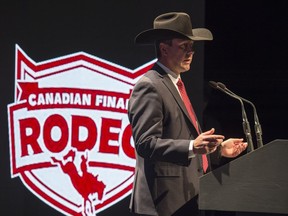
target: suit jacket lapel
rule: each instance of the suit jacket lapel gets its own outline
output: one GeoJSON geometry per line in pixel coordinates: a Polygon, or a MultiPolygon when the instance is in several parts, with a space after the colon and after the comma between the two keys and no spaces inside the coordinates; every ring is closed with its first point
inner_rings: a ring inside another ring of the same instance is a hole
{"type": "Polygon", "coordinates": [[[162,79],[162,81],[164,84],[168,89],[173,96],[175,100],[180,107],[181,109],[190,121],[193,126],[192,120],[190,118],[189,114],[181,97],[175,86],[171,80],[168,75],[159,65],[155,64],[153,68],[151,69],[157,71],[162,79]]]}

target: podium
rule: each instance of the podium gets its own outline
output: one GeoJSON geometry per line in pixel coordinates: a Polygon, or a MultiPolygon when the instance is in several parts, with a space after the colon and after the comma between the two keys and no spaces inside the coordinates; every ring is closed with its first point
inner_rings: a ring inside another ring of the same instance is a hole
{"type": "Polygon", "coordinates": [[[203,210],[228,211],[237,212],[242,215],[251,215],[251,213],[269,213],[269,215],[288,214],[288,140],[277,139],[253,151],[241,156],[222,166],[208,173],[200,178],[199,208],[203,210]]]}

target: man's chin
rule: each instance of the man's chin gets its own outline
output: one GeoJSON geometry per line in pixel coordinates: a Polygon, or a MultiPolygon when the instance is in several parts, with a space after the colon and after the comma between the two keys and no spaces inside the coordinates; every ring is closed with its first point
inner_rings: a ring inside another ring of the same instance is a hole
{"type": "Polygon", "coordinates": [[[190,66],[191,65],[182,67],[184,73],[185,72],[187,71],[190,70],[190,66]]]}

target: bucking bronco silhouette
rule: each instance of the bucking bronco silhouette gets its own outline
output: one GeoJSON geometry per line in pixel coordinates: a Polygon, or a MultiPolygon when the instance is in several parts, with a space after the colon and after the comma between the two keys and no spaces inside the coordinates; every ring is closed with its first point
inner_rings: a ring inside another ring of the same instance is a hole
{"type": "Polygon", "coordinates": [[[94,176],[93,174],[88,172],[87,166],[88,156],[81,155],[81,162],[80,167],[83,175],[80,175],[74,163],[75,155],[75,151],[71,150],[61,159],[63,160],[59,160],[54,157],[51,157],[53,163],[60,165],[63,172],[69,176],[72,184],[77,191],[83,198],[83,215],[86,216],[91,215],[95,216],[95,210],[93,205],[91,196],[97,193],[98,197],[98,200],[102,200],[104,192],[106,186],[103,182],[98,180],[98,175],[94,176]],[[87,205],[88,202],[88,207],[87,205]]]}

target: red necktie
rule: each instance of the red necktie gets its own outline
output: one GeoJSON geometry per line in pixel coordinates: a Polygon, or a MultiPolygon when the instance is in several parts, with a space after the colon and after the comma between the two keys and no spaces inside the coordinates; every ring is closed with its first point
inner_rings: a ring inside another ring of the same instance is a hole
{"type": "MultiPolygon", "coordinates": [[[[183,101],[191,119],[193,124],[195,128],[199,135],[199,129],[195,113],[186,91],[184,84],[180,78],[177,83],[178,88],[181,95],[183,101]]],[[[202,154],[202,165],[205,173],[208,167],[208,163],[207,156],[204,154],[202,154]]]]}

